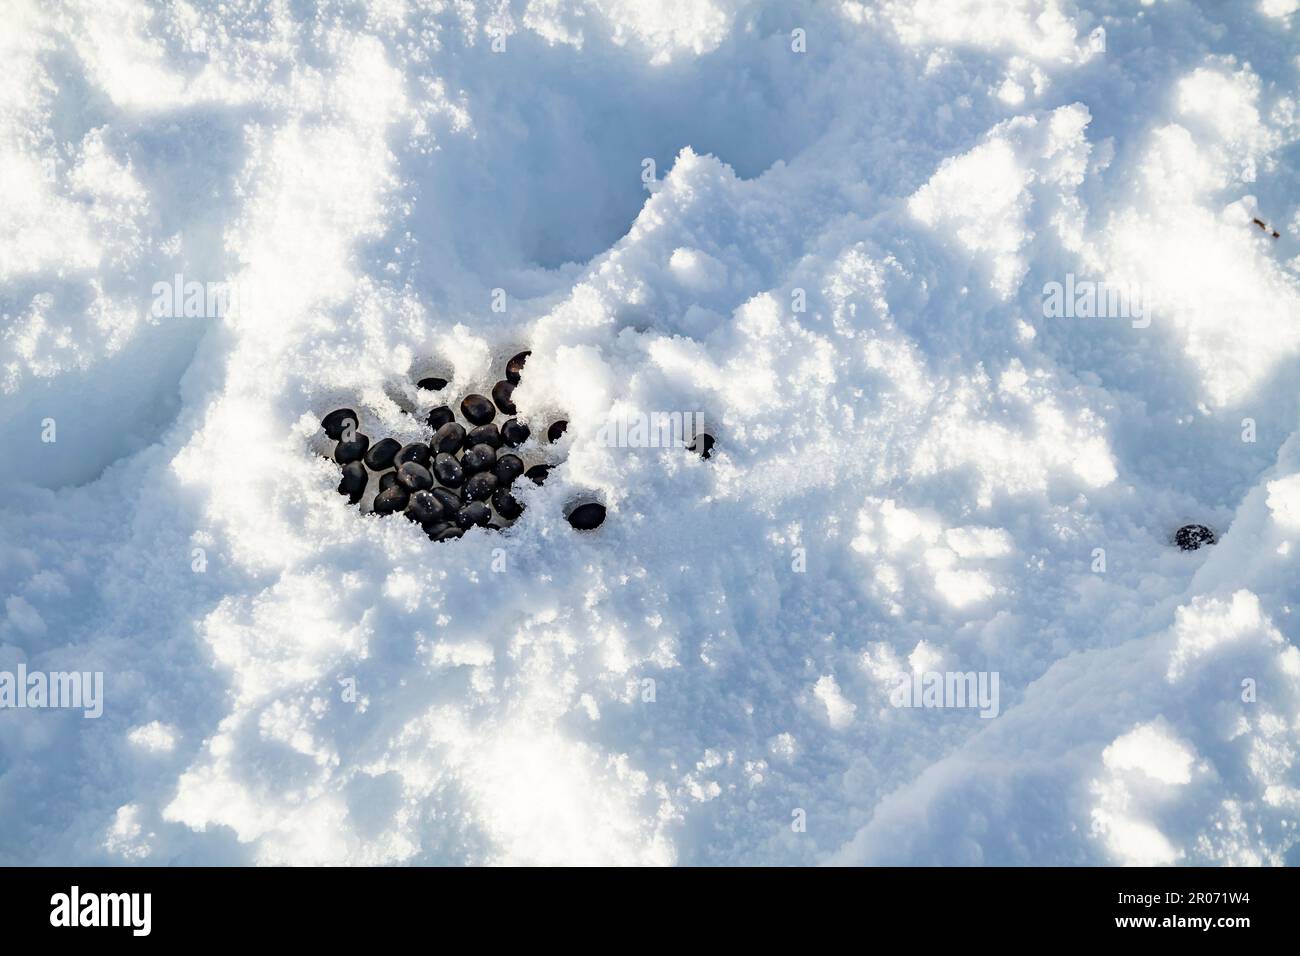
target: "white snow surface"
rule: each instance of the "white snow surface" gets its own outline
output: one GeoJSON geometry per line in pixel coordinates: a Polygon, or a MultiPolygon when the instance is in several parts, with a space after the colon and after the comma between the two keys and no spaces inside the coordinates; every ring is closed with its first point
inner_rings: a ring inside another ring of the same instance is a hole
{"type": "Polygon", "coordinates": [[[1300,14],[1291,0],[1239,4],[1068,0],[759,3],[736,0],[357,0],[341,3],[8,0],[0,40],[0,422],[8,451],[0,487],[0,669],[104,671],[104,713],[0,710],[0,864],[1282,864],[1300,859],[1300,14]],[[371,437],[425,438],[416,379],[441,373],[454,395],[490,389],[509,355],[533,350],[515,398],[537,434],[559,416],[571,424],[558,448],[532,441],[525,457],[562,462],[511,530],[434,545],[408,521],[369,516],[342,499],[320,416],[349,404],[371,437]],[[709,462],[676,448],[605,448],[594,437],[610,410],[703,412],[719,444],[709,462]],[[933,670],[999,673],[1000,714],[890,706],[898,678],[933,670]],[[1043,287],[1069,274],[1142,287],[1152,319],[1044,317],[1043,287]],[[151,288],[175,275],[237,288],[239,308],[213,317],[155,318],[151,288]],[[570,530],[563,508],[585,494],[609,506],[597,533],[570,530]],[[1214,527],[1220,543],[1185,554],[1170,535],[1189,521],[1214,527]]]}

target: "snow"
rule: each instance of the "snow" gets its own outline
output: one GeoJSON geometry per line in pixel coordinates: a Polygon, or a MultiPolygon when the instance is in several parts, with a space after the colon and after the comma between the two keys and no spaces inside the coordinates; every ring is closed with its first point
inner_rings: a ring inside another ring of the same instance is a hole
{"type": "Polygon", "coordinates": [[[1300,218],[1297,5],[1014,0],[794,4],[740,0],[535,0],[271,5],[13,0],[0,41],[0,420],[9,453],[0,486],[0,670],[104,672],[103,717],[46,709],[0,710],[0,864],[1277,864],[1298,862],[1300,705],[1300,218]],[[407,521],[375,519],[346,505],[319,418],[347,404],[372,438],[423,439],[422,415],[444,400],[413,385],[427,374],[449,378],[449,395],[488,391],[510,355],[532,349],[516,399],[535,432],[567,418],[561,443],[530,442],[525,458],[559,464],[511,531],[434,546],[407,521]],[[624,448],[597,440],[608,421],[653,412],[701,414],[719,442],[708,462],[677,448],[624,448]],[[903,678],[996,673],[997,712],[890,703],[903,678]],[[1046,289],[1069,279],[1140,294],[1143,315],[1046,313],[1046,289]],[[154,287],[177,277],[234,293],[230,310],[155,310],[154,287]],[[610,509],[599,532],[574,534],[564,508],[594,498],[610,509]],[[1218,545],[1181,553],[1171,534],[1193,521],[1215,529],[1218,545]]]}

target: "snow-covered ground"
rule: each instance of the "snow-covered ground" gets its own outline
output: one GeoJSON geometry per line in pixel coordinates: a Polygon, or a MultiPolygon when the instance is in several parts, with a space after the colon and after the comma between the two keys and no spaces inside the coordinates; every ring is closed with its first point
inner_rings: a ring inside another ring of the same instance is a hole
{"type": "Polygon", "coordinates": [[[1300,858],[1300,21],[1296,1],[922,0],[878,3],[602,0],[143,3],[136,0],[5,0],[0,73],[0,670],[103,672],[103,711],[0,709],[0,863],[1277,864],[1300,858]],[[413,523],[364,515],[340,496],[320,416],[343,404],[358,409],[367,435],[423,439],[417,378],[442,373],[456,394],[490,389],[510,354],[533,350],[515,401],[535,425],[570,420],[560,446],[530,445],[531,460],[564,459],[512,529],[433,545],[413,523]],[[607,414],[702,412],[719,443],[709,462],[677,448],[610,448],[596,439],[607,414]],[[997,711],[896,706],[900,679],[934,673],[996,675],[997,711]],[[1098,281],[1138,296],[1142,315],[1052,315],[1045,288],[1098,281]],[[238,293],[224,314],[156,314],[156,284],[176,277],[238,293]],[[597,533],[574,533],[563,508],[585,494],[610,508],[597,533]],[[1191,521],[1216,529],[1219,544],[1183,553],[1170,536],[1191,521]]]}

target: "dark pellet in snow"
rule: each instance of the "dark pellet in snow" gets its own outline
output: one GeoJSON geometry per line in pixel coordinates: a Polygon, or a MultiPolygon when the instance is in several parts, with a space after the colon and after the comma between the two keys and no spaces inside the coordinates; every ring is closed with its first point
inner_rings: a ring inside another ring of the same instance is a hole
{"type": "Polygon", "coordinates": [[[445,531],[449,529],[454,529],[459,530],[452,522],[446,521],[428,524],[422,526],[425,532],[431,540],[436,540],[445,531]]]}
{"type": "Polygon", "coordinates": [[[539,486],[543,485],[549,474],[551,466],[540,464],[529,467],[525,473],[525,476],[539,486]]]}
{"type": "Polygon", "coordinates": [[[465,482],[465,472],[460,462],[451,453],[439,453],[434,460],[433,471],[439,482],[447,488],[458,488],[465,482]]]}
{"type": "Polygon", "coordinates": [[[382,515],[388,515],[405,509],[409,501],[409,493],[406,488],[399,485],[390,488],[377,495],[374,502],[374,513],[382,515]]]}
{"type": "Polygon", "coordinates": [[[499,515],[508,520],[513,520],[519,517],[523,511],[523,507],[505,487],[498,487],[492,496],[492,503],[499,515]]]}
{"type": "Polygon", "coordinates": [[[406,462],[397,471],[399,484],[411,491],[428,490],[434,485],[433,476],[427,468],[414,462],[406,462]]]}
{"type": "Polygon", "coordinates": [[[389,471],[380,476],[379,489],[381,492],[399,484],[396,471],[389,471]]]}
{"type": "Polygon", "coordinates": [[[434,377],[429,377],[420,380],[417,384],[418,388],[431,391],[439,391],[446,387],[449,382],[445,379],[434,377]]]}
{"type": "Polygon", "coordinates": [[[528,350],[518,353],[509,360],[506,367],[506,380],[511,384],[516,385],[520,382],[522,369],[523,369],[527,359],[532,353],[528,350]]]}
{"type": "Polygon", "coordinates": [[[466,494],[471,500],[484,501],[491,497],[497,486],[496,476],[491,471],[484,471],[473,475],[466,483],[466,494]]]}
{"type": "Polygon", "coordinates": [[[351,441],[340,441],[336,446],[334,454],[335,461],[341,465],[356,461],[361,461],[369,447],[369,438],[362,433],[355,433],[351,441]]]}
{"type": "Polygon", "coordinates": [[[432,439],[432,447],[435,452],[453,454],[460,450],[465,438],[465,428],[457,422],[450,422],[438,428],[432,439]]]}
{"type": "Polygon", "coordinates": [[[1218,541],[1212,530],[1202,525],[1192,524],[1179,528],[1175,535],[1175,542],[1179,548],[1185,551],[1194,551],[1205,545],[1213,545],[1218,541]]]}
{"type": "Polygon", "coordinates": [[[402,447],[400,442],[392,438],[385,438],[371,446],[364,456],[365,465],[373,471],[380,472],[393,467],[395,458],[402,447]]]}
{"type": "Polygon", "coordinates": [[[493,470],[500,486],[507,487],[520,475],[524,473],[524,466],[522,460],[516,455],[508,453],[503,455],[499,455],[493,470]]]}
{"type": "Polygon", "coordinates": [[[501,427],[501,433],[504,443],[511,447],[517,447],[527,441],[531,431],[528,426],[514,418],[510,418],[501,427]]]}
{"type": "Polygon", "coordinates": [[[415,462],[428,468],[431,460],[431,451],[428,445],[421,442],[408,443],[400,449],[394,461],[395,467],[408,462],[415,462]]]}
{"type": "Polygon", "coordinates": [[[502,446],[503,440],[495,423],[473,427],[468,433],[465,442],[468,447],[479,444],[489,444],[493,449],[498,449],[502,446]]]}
{"type": "Polygon", "coordinates": [[[481,526],[486,526],[491,518],[491,509],[481,501],[472,501],[461,507],[456,516],[456,523],[459,528],[466,529],[476,525],[481,526]]]}
{"type": "Polygon", "coordinates": [[[348,407],[329,412],[323,419],[321,423],[326,435],[332,440],[337,441],[341,439],[347,423],[351,422],[354,429],[359,424],[356,412],[348,407]]]}
{"type": "Polygon", "coordinates": [[[433,495],[442,503],[448,517],[447,520],[450,521],[452,517],[458,511],[462,504],[459,495],[455,492],[443,487],[435,487],[429,491],[433,495]]]}
{"type": "Polygon", "coordinates": [[[490,470],[494,467],[496,460],[495,449],[486,444],[477,444],[466,450],[461,459],[461,463],[467,476],[490,470]]]}
{"type": "Polygon", "coordinates": [[[470,394],[465,397],[461,404],[461,411],[464,418],[475,425],[483,425],[493,420],[496,414],[496,409],[491,400],[481,394],[470,394]]]}
{"type": "Polygon", "coordinates": [[[364,465],[360,462],[351,462],[343,466],[341,480],[337,489],[340,494],[348,496],[350,503],[355,504],[359,502],[364,493],[368,478],[364,465]]]}
{"type": "Polygon", "coordinates": [[[558,441],[565,433],[567,429],[567,420],[558,420],[550,425],[547,432],[548,441],[553,443],[558,441]]]}
{"type": "Polygon", "coordinates": [[[604,505],[593,502],[580,505],[568,514],[568,520],[572,527],[579,530],[591,530],[600,526],[605,519],[606,509],[604,505]]]}
{"type": "Polygon", "coordinates": [[[444,530],[433,539],[437,542],[457,539],[463,537],[465,531],[461,527],[453,525],[444,530]]]}
{"type": "Polygon", "coordinates": [[[516,407],[512,400],[512,395],[515,385],[508,380],[500,380],[493,386],[491,394],[492,400],[502,413],[512,416],[516,414],[516,407]]]}
{"type": "Polygon", "coordinates": [[[435,408],[430,411],[427,418],[427,422],[428,426],[436,431],[445,425],[454,421],[455,416],[453,411],[448,405],[442,405],[435,408]]]}
{"type": "Polygon", "coordinates": [[[692,444],[688,446],[690,450],[699,452],[702,458],[709,459],[716,440],[708,433],[703,433],[695,438],[692,444]]]}
{"type": "Polygon", "coordinates": [[[431,491],[424,490],[411,493],[406,509],[406,516],[411,520],[422,525],[446,521],[450,515],[440,499],[433,495],[431,491]]]}

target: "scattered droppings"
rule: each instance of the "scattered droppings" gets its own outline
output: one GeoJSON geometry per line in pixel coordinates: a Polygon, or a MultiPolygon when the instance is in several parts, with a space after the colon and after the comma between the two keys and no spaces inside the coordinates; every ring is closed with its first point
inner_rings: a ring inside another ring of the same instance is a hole
{"type": "Polygon", "coordinates": [[[483,425],[493,420],[496,414],[496,408],[490,399],[482,395],[476,394],[470,394],[464,398],[461,404],[461,412],[465,419],[475,425],[483,425]]]}

